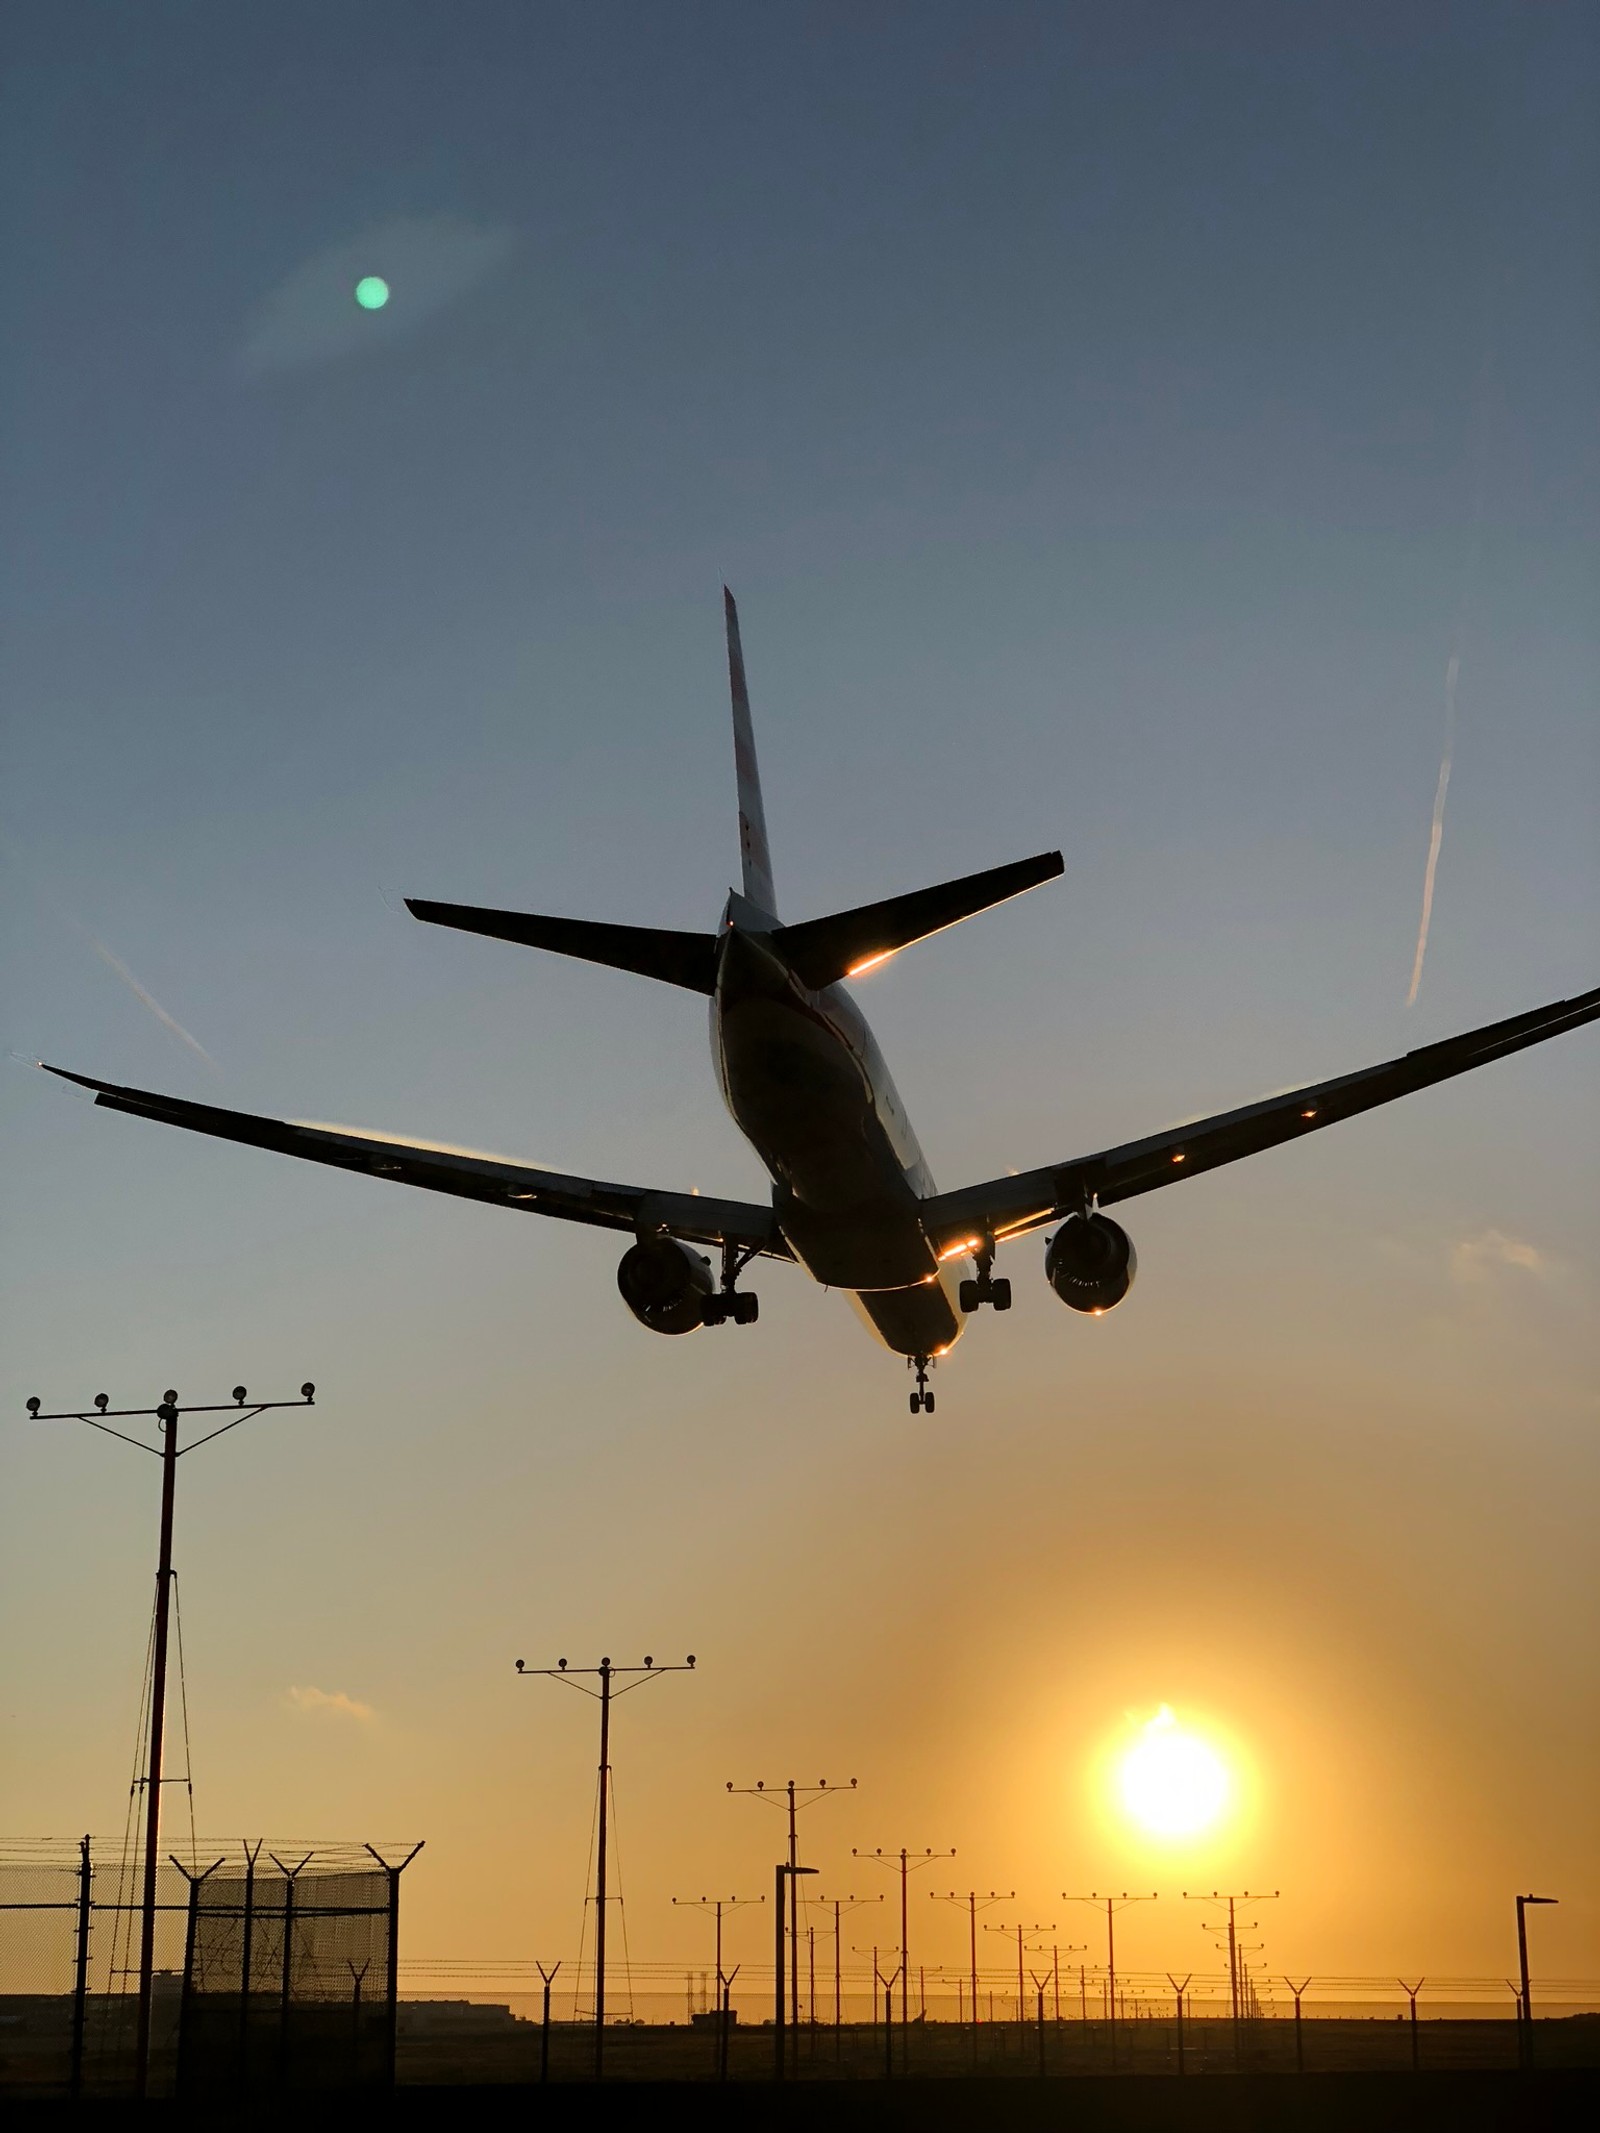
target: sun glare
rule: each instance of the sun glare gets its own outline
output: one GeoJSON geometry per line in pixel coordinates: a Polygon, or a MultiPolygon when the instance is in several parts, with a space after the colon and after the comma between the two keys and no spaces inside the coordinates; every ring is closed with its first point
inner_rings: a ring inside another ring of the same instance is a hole
{"type": "Polygon", "coordinates": [[[1228,1810],[1232,1789],[1228,1770],[1213,1747],[1181,1726],[1168,1706],[1163,1705],[1120,1759],[1116,1771],[1116,1790],[1123,1812],[1146,1833],[1163,1838],[1189,1837],[1211,1829],[1228,1810]]]}

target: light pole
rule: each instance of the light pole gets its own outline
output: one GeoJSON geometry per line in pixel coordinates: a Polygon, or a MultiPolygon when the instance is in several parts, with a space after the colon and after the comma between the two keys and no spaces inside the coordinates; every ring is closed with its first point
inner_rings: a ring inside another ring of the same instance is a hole
{"type": "Polygon", "coordinates": [[[852,1857],[874,1861],[898,1870],[900,1882],[902,1942],[900,1972],[902,2072],[907,2071],[908,2037],[909,1938],[908,1901],[908,1875],[937,1860],[956,1856],[954,1849],[937,1853],[929,1849],[916,1856],[903,1847],[897,1852],[885,1853],[881,1847],[869,1852],[852,1849],[852,1857]]]}
{"type": "Polygon", "coordinates": [[[595,2038],[594,2071],[597,2081],[603,2074],[606,1971],[608,1819],[610,1783],[609,1742],[610,1714],[612,1701],[649,1681],[677,1671],[694,1671],[696,1660],[691,1653],[682,1664],[657,1666],[648,1654],[640,1666],[614,1667],[609,1657],[603,1657],[598,1667],[569,1669],[568,1661],[562,1657],[554,1668],[528,1668],[523,1660],[516,1660],[517,1675],[555,1679],[599,1701],[601,1707],[596,1856],[595,2038]],[[587,1687],[585,1676],[598,1678],[599,1689],[587,1687]]]}
{"type": "Polygon", "coordinates": [[[1518,2057],[1525,2067],[1532,2068],[1534,2054],[1529,1970],[1525,1914],[1526,1906],[1557,1904],[1559,1899],[1531,1894],[1519,1894],[1516,1899],[1519,1964],[1521,1984],[1521,2031],[1522,2047],[1518,2057]]]}
{"type": "MultiPolygon", "coordinates": [[[[780,1862],[775,1868],[775,1947],[774,2012],[775,2078],[781,2083],[785,2077],[785,1990],[784,1965],[785,1931],[788,1910],[793,1907],[797,1916],[798,1899],[795,1883],[799,1877],[816,1873],[818,1869],[780,1862]]],[[[795,2017],[797,2056],[798,2052],[798,2009],[796,2005],[795,2017]]]]}
{"type": "MultiPolygon", "coordinates": [[[[1278,1899],[1280,1892],[1239,1892],[1227,1895],[1214,1891],[1207,1895],[1203,1892],[1191,1893],[1184,1890],[1183,1900],[1225,1902],[1229,1908],[1226,1929],[1229,1963],[1233,2055],[1236,2071],[1242,2063],[1241,2004],[1242,1998],[1239,1942],[1237,1938],[1236,1905],[1241,1902],[1258,1903],[1278,1899]]],[[[1224,1930],[1220,1923],[1205,1929],[1215,1933],[1224,1930]]],[[[1254,1921],[1247,1923],[1243,1930],[1254,1930],[1254,1921]]]]}
{"type": "Polygon", "coordinates": [[[1008,1938],[1015,1933],[1017,1953],[1018,2007],[1019,2036],[1024,2048],[1026,2043],[1027,2023],[1025,1953],[1025,1940],[1027,1935],[1056,1931],[1055,1925],[1036,1923],[1025,1926],[1019,1924],[1014,1927],[986,1924],[984,1930],[1000,1933],[1008,1938]]]}
{"type": "Polygon", "coordinates": [[[1102,1897],[1095,1891],[1086,1896],[1074,1896],[1063,1893],[1063,1901],[1083,1902],[1104,1907],[1108,1945],[1108,1987],[1107,2000],[1109,2055],[1111,2068],[1115,2070],[1117,2057],[1116,2036],[1116,1984],[1114,1946],[1114,1918],[1116,1911],[1140,1902],[1158,1900],[1156,1891],[1147,1896],[1124,1893],[1102,1897]]]}
{"type": "Polygon", "coordinates": [[[297,1400],[248,1402],[246,1387],[234,1387],[231,1408],[227,1402],[180,1408],[176,1390],[167,1389],[157,1407],[147,1410],[110,1410],[108,1394],[95,1395],[93,1414],[74,1410],[42,1415],[40,1398],[27,1399],[28,1416],[38,1421],[77,1420],[161,1459],[162,1479],[151,1667],[150,1713],[146,1767],[146,1805],[136,2049],[136,2088],[141,2100],[148,2092],[153,1984],[157,1870],[159,1855],[167,1661],[172,1592],[175,1578],[172,1554],[177,1459],[268,1410],[312,1405],[315,1387],[306,1381],[297,1400]],[[178,1440],[180,1415],[228,1412],[233,1418],[180,1449],[178,1440]],[[110,1419],[156,1419],[162,1442],[157,1447],[109,1427],[110,1419]]]}
{"type": "MultiPolygon", "coordinates": [[[[791,1778],[770,1790],[762,1780],[751,1786],[736,1786],[731,1780],[726,1782],[726,1791],[756,1798],[788,1812],[788,1863],[791,1875],[798,1872],[797,1813],[827,1796],[836,1796],[841,1788],[822,1780],[812,1787],[799,1784],[791,1778]]],[[[793,2025],[798,2028],[799,2012],[798,1912],[797,1901],[790,1951],[791,2017],[793,2025]]],[[[858,1781],[852,1777],[848,1782],[849,1790],[855,1790],[858,1781]]]]}
{"type": "Polygon", "coordinates": [[[723,1916],[740,1908],[766,1901],[763,1896],[710,1899],[704,1896],[692,1899],[673,1896],[672,1905],[715,1911],[715,1965],[717,1984],[717,2018],[716,2022],[718,2079],[725,2080],[727,2068],[727,2034],[728,2022],[727,1989],[731,1982],[723,1977],[723,1916]]]}
{"type": "Polygon", "coordinates": [[[998,1903],[1007,1903],[1015,1900],[1014,1892],[988,1892],[985,1896],[974,1890],[966,1893],[929,1891],[933,1900],[944,1901],[967,1909],[969,1920],[969,1963],[970,1967],[971,2015],[974,2031],[974,2054],[977,2049],[977,2033],[980,2019],[978,2005],[977,1912],[998,1903]]]}
{"type": "Polygon", "coordinates": [[[844,1897],[817,1897],[812,1900],[833,1911],[834,1917],[833,1935],[834,1945],[834,2011],[835,2057],[840,2058],[842,2050],[842,1964],[841,1919],[843,1914],[871,1903],[880,1903],[884,1900],[881,1894],[857,1900],[853,1895],[844,1897]]]}

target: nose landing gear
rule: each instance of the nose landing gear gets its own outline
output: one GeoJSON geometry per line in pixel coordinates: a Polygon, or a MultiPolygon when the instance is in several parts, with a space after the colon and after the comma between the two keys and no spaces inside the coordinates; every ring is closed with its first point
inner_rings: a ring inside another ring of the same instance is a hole
{"type": "Polygon", "coordinates": [[[912,1415],[921,1412],[932,1414],[935,1410],[935,1395],[928,1388],[928,1357],[916,1357],[910,1359],[916,1370],[917,1390],[910,1395],[909,1406],[912,1415]]]}
{"type": "Polygon", "coordinates": [[[977,1269],[976,1278],[963,1278],[958,1287],[958,1302],[963,1313],[970,1316],[985,1304],[1001,1312],[1010,1310],[1012,1301],[1010,1279],[993,1277],[994,1246],[992,1240],[986,1240],[973,1254],[977,1269]]]}

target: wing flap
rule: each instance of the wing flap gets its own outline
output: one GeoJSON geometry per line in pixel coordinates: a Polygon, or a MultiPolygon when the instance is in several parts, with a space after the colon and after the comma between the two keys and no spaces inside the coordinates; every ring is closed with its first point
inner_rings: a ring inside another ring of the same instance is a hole
{"type": "Polygon", "coordinates": [[[733,1245],[775,1257],[791,1256],[777,1229],[772,1210],[759,1204],[610,1183],[417,1141],[348,1132],[335,1127],[278,1120],[114,1085],[51,1066],[45,1070],[94,1092],[99,1106],[241,1143],[430,1190],[616,1230],[663,1230],[688,1242],[733,1245]]]}
{"type": "Polygon", "coordinates": [[[940,1195],[924,1203],[924,1229],[937,1249],[968,1235],[1002,1238],[1021,1234],[1077,1209],[1089,1197],[1106,1207],[1314,1132],[1600,1018],[1600,987],[1590,992],[1429,1045],[1380,1065],[1284,1093],[1111,1149],[940,1195]]]}

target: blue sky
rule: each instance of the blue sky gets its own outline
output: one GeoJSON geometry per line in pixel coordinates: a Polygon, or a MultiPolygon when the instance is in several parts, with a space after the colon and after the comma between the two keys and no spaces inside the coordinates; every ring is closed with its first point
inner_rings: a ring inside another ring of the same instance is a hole
{"type": "MultiPolygon", "coordinates": [[[[430,1136],[664,1186],[762,1189],[715,1096],[696,1004],[643,982],[413,925],[402,894],[684,926],[711,922],[737,861],[718,586],[739,592],[781,900],[799,918],[1060,844],[1065,880],[902,958],[862,991],[942,1186],[1098,1146],[1591,986],[1597,938],[1595,20],[1583,7],[468,5],[14,9],[0,191],[13,299],[3,346],[5,1045],[104,1077],[262,1111],[430,1136]],[[1421,995],[1406,1008],[1451,656],[1460,660],[1448,809],[1421,995]],[[117,979],[96,941],[205,1049],[210,1068],[117,979]],[[363,271],[392,281],[381,314],[350,301],[363,271]]],[[[998,1885],[1123,1871],[1073,1775],[1126,1710],[1188,1704],[1254,1745],[1268,1800],[1244,1872],[1302,1891],[1282,1951],[1498,1967],[1505,1889],[1582,1872],[1597,1727],[1578,1507],[1593,1500],[1596,1053],[1588,1033],[1135,1209],[1141,1283],[1103,1328],[1067,1323],[1019,1246],[1013,1317],[978,1326],[941,1379],[938,1426],[909,1424],[897,1365],[789,1271],[766,1276],[759,1331],[666,1344],[625,1318],[605,1238],[404,1194],[106,1116],[16,1063],[0,1079],[12,1179],[4,1237],[9,1402],[322,1384],[318,1417],[240,1434],[185,1476],[185,1584],[216,1821],[416,1829],[440,1862],[429,1928],[467,1953],[576,1918],[588,1755],[504,1675],[514,1651],[695,1647],[705,1672],[662,1727],[635,1848],[645,1913],[678,1868],[653,1842],[685,1826],[708,1871],[752,1839],[691,1806],[739,1765],[834,1759],[998,1885]],[[1359,1916],[1366,1873],[1402,1881],[1378,1947],[1359,1916]],[[548,1835],[514,1887],[490,1888],[489,1849],[548,1835]],[[373,1707],[371,1723],[292,1706],[307,1683],[373,1707]],[[1023,1667],[1021,1718],[993,1689],[998,1647],[1023,1667]]],[[[107,1448],[6,1425],[6,1607],[37,1629],[10,1642],[4,1823],[22,1835],[119,1823],[148,1580],[147,1478],[107,1448]]],[[[1600,1921],[1576,1903],[1551,1916],[1569,1968],[1600,1970],[1600,1921]]]]}

